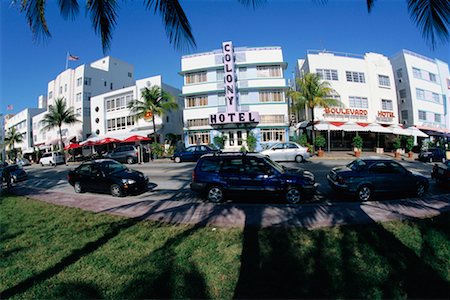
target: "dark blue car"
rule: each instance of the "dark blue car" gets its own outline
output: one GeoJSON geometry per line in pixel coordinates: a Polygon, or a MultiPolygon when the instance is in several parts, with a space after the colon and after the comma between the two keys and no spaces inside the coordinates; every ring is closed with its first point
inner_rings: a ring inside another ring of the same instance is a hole
{"type": "Polygon", "coordinates": [[[197,163],[192,175],[191,189],[197,192],[203,193],[209,201],[216,203],[222,202],[228,194],[237,193],[240,195],[247,193],[252,196],[258,192],[266,194],[271,193],[281,196],[289,203],[293,204],[301,202],[304,199],[311,198],[317,188],[313,173],[299,169],[288,169],[270,159],[266,156],[254,153],[249,154],[235,153],[217,153],[202,156],[197,163]]]}
{"type": "Polygon", "coordinates": [[[213,149],[208,146],[204,145],[198,145],[194,146],[191,146],[181,151],[176,152],[172,157],[172,161],[173,160],[178,163],[186,161],[190,161],[193,162],[198,160],[202,155],[210,153],[214,153],[219,152],[219,150],[213,149]]]}

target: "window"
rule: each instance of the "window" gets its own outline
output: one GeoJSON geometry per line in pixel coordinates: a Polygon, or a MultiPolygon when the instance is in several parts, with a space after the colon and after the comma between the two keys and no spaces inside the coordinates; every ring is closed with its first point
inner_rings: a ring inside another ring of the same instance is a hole
{"type": "Polygon", "coordinates": [[[261,137],[262,137],[261,141],[264,142],[284,142],[285,140],[285,133],[284,129],[261,129],[261,137]]]}
{"type": "Polygon", "coordinates": [[[396,73],[397,71],[397,76],[398,78],[402,78],[402,74],[403,72],[401,67],[400,69],[397,69],[396,73]]]}
{"type": "Polygon", "coordinates": [[[261,115],[260,118],[262,124],[275,123],[284,123],[285,121],[285,116],[281,114],[282,115],[261,115]]]}
{"type": "Polygon", "coordinates": [[[393,109],[393,104],[392,100],[384,99],[382,99],[382,110],[388,110],[392,111],[393,109]]]}
{"type": "Polygon", "coordinates": [[[400,98],[406,98],[406,89],[403,89],[399,91],[399,94],[400,98]]]}
{"type": "Polygon", "coordinates": [[[200,169],[203,172],[210,172],[215,173],[219,172],[220,168],[220,160],[215,158],[208,158],[204,159],[200,169]]]}
{"type": "Polygon", "coordinates": [[[87,77],[85,77],[84,81],[84,85],[89,86],[91,86],[91,78],[87,77]]]}
{"type": "Polygon", "coordinates": [[[257,66],[257,77],[281,77],[281,67],[277,65],[271,65],[267,66],[257,66]]]}
{"type": "Polygon", "coordinates": [[[425,121],[427,120],[426,116],[426,112],[424,111],[419,110],[418,113],[419,120],[425,120],[425,121]]]}
{"type": "Polygon", "coordinates": [[[81,102],[82,98],[82,96],[81,98],[82,93],[77,93],[76,96],[76,102],[81,102]]]}
{"type": "Polygon", "coordinates": [[[189,133],[188,138],[189,144],[194,145],[196,145],[198,140],[201,144],[210,144],[210,136],[209,131],[207,132],[199,132],[189,133]]]}
{"type": "Polygon", "coordinates": [[[432,93],[432,98],[434,102],[440,103],[440,99],[439,94],[435,93],[432,93]]]}
{"type": "Polygon", "coordinates": [[[76,114],[79,116],[81,116],[82,110],[81,108],[77,108],[76,110],[76,114]]]}
{"type": "Polygon", "coordinates": [[[319,75],[320,79],[325,80],[338,80],[338,75],[337,70],[325,69],[316,69],[316,73],[319,75]]]}
{"type": "Polygon", "coordinates": [[[104,86],[106,87],[107,86],[107,82],[105,80],[104,82],[104,86]]]}
{"type": "Polygon", "coordinates": [[[247,68],[245,67],[241,67],[237,70],[239,71],[239,79],[243,79],[247,78],[247,68]]]}
{"type": "Polygon", "coordinates": [[[110,90],[113,90],[113,83],[111,81],[110,86],[110,90]]]}
{"type": "Polygon", "coordinates": [[[52,99],[52,96],[53,94],[51,90],[48,95],[48,98],[51,99],[52,99]]]}
{"type": "Polygon", "coordinates": [[[222,164],[222,169],[221,171],[226,174],[237,174],[244,173],[245,171],[243,160],[242,158],[232,158],[230,159],[225,159],[222,164]]]}
{"type": "Polygon", "coordinates": [[[127,127],[130,126],[134,126],[135,123],[134,118],[133,116],[127,116],[126,120],[127,122],[127,127]]]}
{"type": "Polygon", "coordinates": [[[260,102],[284,102],[283,96],[283,92],[281,91],[260,91],[259,94],[259,98],[260,102]]]}
{"type": "Polygon", "coordinates": [[[429,73],[429,80],[433,82],[437,82],[436,75],[432,73],[429,73]]]}
{"type": "Polygon", "coordinates": [[[203,118],[201,119],[192,119],[187,121],[187,127],[204,126],[210,125],[209,124],[209,119],[207,118],[203,118]]]}
{"type": "Polygon", "coordinates": [[[225,100],[225,94],[223,93],[219,94],[218,95],[218,103],[219,107],[221,105],[226,105],[225,100]]]}
{"type": "Polygon", "coordinates": [[[78,77],[80,78],[77,78],[77,87],[81,86],[83,81],[82,82],[82,77],[78,77]]]}
{"type": "Polygon", "coordinates": [[[403,120],[408,119],[408,111],[406,110],[402,110],[401,113],[401,117],[403,120]]]}
{"type": "Polygon", "coordinates": [[[349,106],[353,108],[368,108],[368,99],[365,97],[360,97],[350,96],[349,99],[349,106]]]}
{"type": "Polygon", "coordinates": [[[204,95],[202,96],[192,96],[186,97],[186,107],[190,107],[207,106],[208,104],[208,96],[204,95]]]}
{"type": "Polygon", "coordinates": [[[91,97],[91,93],[89,92],[85,92],[84,95],[84,100],[86,101],[90,101],[91,97]]]}
{"type": "Polygon", "coordinates": [[[65,84],[64,88],[64,92],[67,92],[67,84],[65,84]]]}
{"type": "Polygon", "coordinates": [[[131,78],[132,77],[132,73],[130,72],[128,72],[128,77],[131,78]]]}
{"type": "Polygon", "coordinates": [[[439,114],[434,114],[434,121],[437,123],[441,123],[441,115],[439,114]]]}
{"type": "Polygon", "coordinates": [[[413,77],[415,78],[422,79],[421,70],[417,68],[412,67],[414,68],[412,68],[413,72],[413,77]]]}
{"type": "Polygon", "coordinates": [[[390,80],[388,76],[382,75],[378,75],[379,81],[379,85],[385,87],[390,87],[390,80]]]}
{"type": "Polygon", "coordinates": [[[111,111],[124,109],[127,108],[128,105],[132,98],[131,94],[127,95],[116,96],[116,97],[111,99],[107,99],[106,102],[107,111],[111,111]]]}
{"type": "Polygon", "coordinates": [[[207,72],[205,71],[200,71],[202,72],[188,73],[185,76],[185,83],[188,84],[192,84],[206,82],[207,80],[207,72]]]}
{"type": "Polygon", "coordinates": [[[365,77],[364,73],[358,72],[356,72],[346,71],[346,78],[348,82],[354,82],[365,83],[365,77]]]}
{"type": "Polygon", "coordinates": [[[59,88],[59,94],[62,94],[63,90],[63,88],[61,85],[59,88]]]}
{"type": "Polygon", "coordinates": [[[424,90],[416,88],[416,98],[419,100],[425,100],[425,94],[424,90]]]}
{"type": "Polygon", "coordinates": [[[216,80],[220,82],[223,82],[224,80],[224,70],[217,70],[216,75],[216,80]]]}

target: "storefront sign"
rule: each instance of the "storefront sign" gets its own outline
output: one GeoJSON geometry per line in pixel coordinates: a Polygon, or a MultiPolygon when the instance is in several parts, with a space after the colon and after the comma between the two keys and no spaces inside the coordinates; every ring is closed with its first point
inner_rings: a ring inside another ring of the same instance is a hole
{"type": "Polygon", "coordinates": [[[209,120],[210,125],[214,125],[234,123],[258,123],[260,120],[259,113],[257,112],[225,112],[227,113],[223,113],[211,114],[209,120]]]}
{"type": "Polygon", "coordinates": [[[226,104],[227,108],[227,112],[237,112],[237,106],[236,91],[235,82],[234,59],[234,53],[232,43],[231,41],[227,42],[223,42],[224,66],[225,91],[226,104]]]}
{"type": "Polygon", "coordinates": [[[324,111],[324,115],[330,114],[331,115],[339,115],[358,116],[367,116],[368,114],[368,110],[364,109],[360,109],[342,108],[338,108],[332,107],[330,108],[325,108],[324,111]]]}
{"type": "Polygon", "coordinates": [[[394,120],[395,116],[393,112],[391,111],[378,111],[376,118],[377,121],[382,122],[392,122],[394,120]]]}

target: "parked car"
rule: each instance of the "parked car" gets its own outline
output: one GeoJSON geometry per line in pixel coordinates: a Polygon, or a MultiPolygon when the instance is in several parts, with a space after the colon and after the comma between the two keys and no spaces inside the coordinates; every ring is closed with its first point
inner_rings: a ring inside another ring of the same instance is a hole
{"type": "Polygon", "coordinates": [[[119,162],[130,164],[137,163],[138,161],[138,150],[135,146],[131,145],[123,145],[116,148],[110,152],[106,154],[106,158],[110,158],[115,160],[119,162]]]}
{"type": "Polygon", "coordinates": [[[178,163],[182,162],[183,161],[197,161],[202,155],[210,153],[215,153],[220,151],[216,149],[212,149],[211,147],[204,145],[197,145],[195,146],[191,146],[181,151],[174,153],[171,159],[178,163]]]}
{"type": "Polygon", "coordinates": [[[73,170],[69,171],[68,176],[68,182],[73,186],[76,193],[81,193],[86,191],[101,192],[107,192],[116,197],[122,196],[128,194],[141,192],[147,190],[148,182],[149,178],[141,172],[129,169],[117,161],[110,159],[99,159],[101,160],[96,160],[85,162],[73,170]]]}
{"type": "Polygon", "coordinates": [[[424,195],[429,186],[428,179],[420,174],[411,172],[397,162],[390,159],[365,158],[355,160],[345,166],[333,168],[327,176],[328,182],[333,189],[346,193],[356,195],[357,199],[361,201],[367,201],[372,200],[374,194],[383,193],[388,193],[403,194],[407,192],[414,194],[420,197],[424,195]]]}
{"type": "Polygon", "coordinates": [[[23,168],[16,164],[10,164],[12,165],[8,165],[2,168],[2,176],[5,171],[9,172],[10,176],[10,182],[13,183],[14,183],[25,180],[29,177],[28,176],[25,170],[21,169],[23,168]]]}
{"type": "Polygon", "coordinates": [[[41,166],[48,165],[53,165],[62,164],[65,162],[64,155],[58,152],[47,152],[46,154],[45,152],[39,161],[39,164],[40,162],[41,166]]]}
{"type": "Polygon", "coordinates": [[[263,154],[269,156],[272,160],[277,161],[291,161],[302,162],[310,157],[310,153],[309,153],[307,148],[299,145],[299,144],[292,142],[288,142],[284,143],[277,143],[273,145],[268,149],[261,152],[263,154]]]}
{"type": "Polygon", "coordinates": [[[16,163],[17,163],[17,165],[23,166],[27,166],[31,165],[31,164],[29,160],[25,158],[20,158],[22,159],[18,159],[16,163]]]}
{"type": "Polygon", "coordinates": [[[450,160],[446,160],[443,164],[436,164],[434,165],[431,173],[431,177],[433,178],[440,184],[450,187],[450,160]]]}
{"type": "Polygon", "coordinates": [[[207,199],[212,202],[217,203],[221,202],[230,194],[237,193],[241,195],[247,193],[253,195],[257,192],[266,194],[271,193],[284,198],[286,202],[293,204],[301,202],[305,199],[311,198],[317,188],[317,184],[312,173],[299,169],[289,169],[273,161],[267,156],[255,153],[242,154],[240,153],[218,153],[214,154],[207,154],[201,157],[198,161],[192,175],[191,190],[205,194],[207,199]]]}
{"type": "Polygon", "coordinates": [[[445,162],[446,158],[446,152],[444,149],[438,148],[431,148],[433,149],[429,149],[426,151],[421,151],[418,158],[420,161],[429,162],[445,162]]]}

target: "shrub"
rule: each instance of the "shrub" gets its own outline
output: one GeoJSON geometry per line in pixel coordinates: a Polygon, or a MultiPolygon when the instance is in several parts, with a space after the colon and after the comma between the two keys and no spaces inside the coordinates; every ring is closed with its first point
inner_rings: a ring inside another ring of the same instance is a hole
{"type": "Polygon", "coordinates": [[[256,148],[257,139],[256,138],[251,131],[248,135],[246,141],[249,152],[254,152],[256,148]]]}
{"type": "Polygon", "coordinates": [[[393,148],[396,149],[400,149],[401,147],[401,139],[399,137],[395,137],[397,138],[394,138],[393,143],[393,148]]]}
{"type": "Polygon", "coordinates": [[[408,137],[406,140],[406,142],[405,147],[407,152],[411,152],[414,146],[414,141],[413,137],[408,137]]]}
{"type": "Polygon", "coordinates": [[[215,136],[213,139],[214,144],[220,149],[224,149],[224,145],[226,140],[226,136],[222,135],[218,136],[215,136]]]}
{"type": "Polygon", "coordinates": [[[315,144],[321,151],[321,148],[325,147],[326,143],[326,139],[322,135],[318,135],[315,140],[315,144]]]}
{"type": "Polygon", "coordinates": [[[156,157],[163,157],[164,155],[164,146],[161,144],[155,142],[151,144],[151,150],[153,155],[156,155],[156,157]]]}
{"type": "Polygon", "coordinates": [[[246,152],[247,150],[245,146],[241,146],[240,150],[238,151],[242,152],[246,152]]]}
{"type": "Polygon", "coordinates": [[[355,148],[360,149],[362,149],[363,145],[363,138],[362,140],[361,136],[357,135],[353,138],[352,143],[352,144],[355,148]]]}

